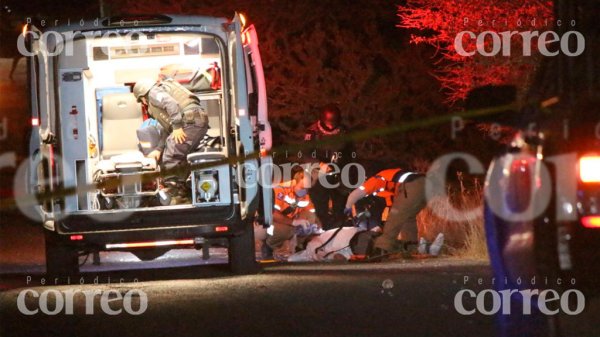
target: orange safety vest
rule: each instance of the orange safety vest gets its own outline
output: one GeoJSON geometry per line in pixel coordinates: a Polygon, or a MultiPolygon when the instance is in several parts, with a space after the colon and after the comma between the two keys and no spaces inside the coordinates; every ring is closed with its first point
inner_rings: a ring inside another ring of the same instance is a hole
{"type": "Polygon", "coordinates": [[[290,218],[294,218],[300,213],[307,210],[312,213],[316,212],[308,194],[302,197],[297,196],[294,191],[292,182],[288,181],[275,186],[273,189],[275,197],[274,209],[284,215],[290,218]]]}
{"type": "Polygon", "coordinates": [[[381,171],[364,182],[359,188],[364,191],[366,195],[371,195],[384,198],[388,207],[392,205],[394,196],[396,195],[397,188],[399,184],[398,180],[402,170],[398,168],[394,169],[389,169],[381,171]]]}

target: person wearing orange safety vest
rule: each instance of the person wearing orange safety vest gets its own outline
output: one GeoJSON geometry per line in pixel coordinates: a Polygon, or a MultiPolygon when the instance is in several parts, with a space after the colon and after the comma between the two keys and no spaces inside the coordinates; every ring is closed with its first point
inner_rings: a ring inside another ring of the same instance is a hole
{"type": "Polygon", "coordinates": [[[290,255],[295,253],[295,244],[293,244],[296,233],[301,232],[310,232],[312,227],[318,222],[316,218],[314,206],[308,194],[308,190],[305,186],[303,170],[295,173],[293,179],[289,181],[281,183],[273,188],[274,197],[273,225],[267,229],[268,237],[266,241],[267,245],[273,250],[273,256],[277,259],[285,260],[290,255]]]}
{"type": "Polygon", "coordinates": [[[418,234],[416,216],[426,205],[425,188],[425,176],[422,174],[403,170],[399,168],[383,170],[367,180],[350,194],[346,203],[345,214],[350,215],[354,204],[359,200],[370,195],[385,198],[387,207],[382,217],[385,222],[382,235],[375,240],[375,250],[371,255],[383,255],[387,253],[397,251],[403,248],[416,248],[418,234]],[[400,234],[401,242],[396,239],[400,234]]]}
{"type": "Polygon", "coordinates": [[[368,179],[356,190],[347,197],[345,212],[348,215],[351,209],[355,204],[359,200],[365,197],[372,196],[381,198],[385,200],[385,208],[382,215],[381,214],[382,221],[386,221],[389,209],[392,205],[396,191],[397,182],[403,169],[398,168],[394,169],[388,169],[381,171],[374,176],[368,179]]]}

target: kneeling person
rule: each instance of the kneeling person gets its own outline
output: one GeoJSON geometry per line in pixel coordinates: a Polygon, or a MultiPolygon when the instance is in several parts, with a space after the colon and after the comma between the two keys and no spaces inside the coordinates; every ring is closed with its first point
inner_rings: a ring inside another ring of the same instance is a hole
{"type": "Polygon", "coordinates": [[[270,235],[266,241],[269,247],[273,249],[275,258],[284,260],[290,255],[295,253],[295,244],[293,244],[294,239],[297,232],[310,232],[313,224],[317,223],[314,206],[312,203],[308,194],[308,187],[305,186],[304,175],[303,170],[295,173],[291,181],[281,183],[273,188],[275,196],[275,202],[273,216],[273,227],[268,230],[270,235]]]}
{"type": "Polygon", "coordinates": [[[385,198],[387,206],[384,216],[385,223],[382,235],[375,240],[374,246],[375,250],[370,255],[375,256],[382,255],[392,252],[404,250],[412,251],[416,250],[418,233],[416,216],[427,204],[425,193],[426,177],[422,174],[404,171],[398,168],[382,171],[370,178],[361,186],[352,192],[349,196],[346,205],[345,213],[350,215],[351,209],[358,200],[369,195],[374,195],[385,198]],[[401,242],[396,239],[401,236],[401,242]]]}

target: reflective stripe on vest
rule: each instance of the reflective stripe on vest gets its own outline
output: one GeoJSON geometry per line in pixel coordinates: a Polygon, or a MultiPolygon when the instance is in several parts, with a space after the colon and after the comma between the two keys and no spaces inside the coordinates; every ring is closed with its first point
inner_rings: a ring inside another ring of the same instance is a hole
{"type": "Polygon", "coordinates": [[[402,174],[398,180],[398,183],[402,183],[410,176],[416,173],[412,172],[407,172],[403,174],[402,174]]]}

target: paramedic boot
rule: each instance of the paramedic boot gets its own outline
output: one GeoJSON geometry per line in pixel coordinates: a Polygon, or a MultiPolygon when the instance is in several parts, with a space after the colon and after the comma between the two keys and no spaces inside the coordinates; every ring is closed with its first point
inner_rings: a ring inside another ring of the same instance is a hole
{"type": "Polygon", "coordinates": [[[375,247],[374,247],[368,255],[366,261],[369,262],[382,262],[386,261],[390,259],[390,255],[394,254],[393,253],[387,250],[381,248],[375,247]]]}
{"type": "Polygon", "coordinates": [[[269,260],[274,258],[274,253],[272,248],[270,247],[265,243],[264,242],[261,246],[261,251],[260,249],[261,255],[261,259],[264,260],[269,260]]]}
{"type": "Polygon", "coordinates": [[[419,243],[415,241],[406,241],[402,242],[402,257],[406,259],[410,259],[414,257],[417,254],[418,250],[419,243]]]}
{"type": "Polygon", "coordinates": [[[377,240],[381,238],[381,234],[375,238],[374,242],[374,246],[371,253],[368,256],[367,261],[372,262],[381,262],[389,259],[396,254],[403,253],[404,245],[402,241],[394,240],[393,244],[384,244],[389,242],[384,240],[377,240]]]}

